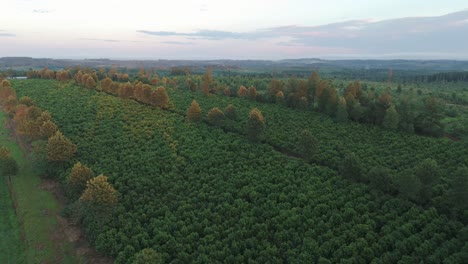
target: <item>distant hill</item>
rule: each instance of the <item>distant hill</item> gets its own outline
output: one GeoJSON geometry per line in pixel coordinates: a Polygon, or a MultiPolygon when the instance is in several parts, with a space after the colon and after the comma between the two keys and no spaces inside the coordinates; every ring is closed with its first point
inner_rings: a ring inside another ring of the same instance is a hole
{"type": "Polygon", "coordinates": [[[315,58],[290,59],[274,61],[270,60],[118,60],[101,58],[99,59],[85,59],[81,60],[17,57],[4,57],[0,59],[0,70],[24,68],[40,68],[47,67],[53,69],[72,67],[78,65],[85,67],[109,67],[113,65],[117,67],[132,68],[141,68],[139,67],[162,69],[168,69],[172,67],[204,67],[209,66],[217,68],[242,69],[265,69],[280,68],[284,69],[291,68],[332,68],[355,69],[387,69],[391,68],[395,70],[425,70],[433,72],[450,71],[468,71],[468,61],[444,60],[326,60],[315,58]]]}

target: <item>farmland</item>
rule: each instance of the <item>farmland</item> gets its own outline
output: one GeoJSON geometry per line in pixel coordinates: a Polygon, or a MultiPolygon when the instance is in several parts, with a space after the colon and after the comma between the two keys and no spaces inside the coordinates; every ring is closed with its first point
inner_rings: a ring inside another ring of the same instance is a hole
{"type": "Polygon", "coordinates": [[[364,263],[395,262],[457,263],[466,258],[465,227],[462,214],[454,218],[448,198],[454,174],[467,163],[466,143],[389,131],[376,126],[351,122],[337,123],[325,115],[234,97],[190,91],[182,86],[167,89],[170,102],[166,110],[72,84],[47,80],[12,81],[17,97],[28,96],[40,107],[50,112],[61,132],[79,147],[76,156],[64,165],[52,167],[48,175],[66,183],[72,165],[79,161],[98,173],[106,175],[119,194],[119,202],[112,211],[105,214],[91,211],[82,215],[82,223],[95,247],[115,258],[117,263],[131,262],[144,248],[152,248],[164,262],[258,262],[285,262],[324,261],[338,262],[355,261],[364,263]],[[429,185],[431,195],[425,199],[399,189],[401,178],[414,173],[413,169],[426,159],[436,160],[440,176],[429,185]],[[237,119],[225,119],[218,125],[186,121],[185,114],[193,98],[200,104],[203,116],[213,107],[224,109],[230,104],[236,107],[237,119]],[[266,128],[258,143],[249,141],[245,129],[251,108],[258,108],[266,119],[266,128]],[[389,191],[374,188],[367,172],[378,166],[388,168],[391,180],[389,191]],[[306,129],[313,134],[317,142],[316,154],[310,159],[305,158],[299,145],[301,132],[306,129]],[[351,154],[359,161],[361,173],[350,178],[343,177],[342,162],[351,154]]]}

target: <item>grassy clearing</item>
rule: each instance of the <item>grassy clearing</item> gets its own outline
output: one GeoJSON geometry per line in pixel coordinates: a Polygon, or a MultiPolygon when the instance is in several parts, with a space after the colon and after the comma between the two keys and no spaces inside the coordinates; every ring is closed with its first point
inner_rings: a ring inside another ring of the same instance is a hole
{"type": "Polygon", "coordinates": [[[20,231],[18,221],[15,214],[14,209],[12,205],[12,200],[9,193],[7,185],[7,181],[5,177],[0,177],[0,248],[0,263],[9,264],[13,264],[20,263],[24,262],[23,247],[20,237],[20,231]]]}
{"type": "MultiPolygon", "coordinates": [[[[59,227],[56,217],[60,212],[60,205],[51,192],[41,188],[41,178],[35,173],[20,146],[10,139],[9,131],[3,127],[7,119],[5,113],[0,111],[0,122],[2,130],[0,134],[0,143],[10,149],[13,158],[17,161],[20,168],[17,176],[12,178],[12,183],[17,209],[17,216],[21,225],[24,239],[23,240],[25,251],[23,255],[26,263],[77,263],[72,254],[72,245],[66,241],[58,241],[54,239],[54,235],[59,227]]],[[[19,238],[19,231],[16,236],[7,235],[1,235],[1,245],[3,249],[4,238],[9,238],[4,242],[13,245],[15,240],[19,238]]],[[[4,261],[0,255],[0,263],[10,263],[4,261]]],[[[1,190],[0,196],[5,196],[1,190]]],[[[10,262],[13,263],[21,263],[21,261],[10,262]]],[[[20,251],[16,246],[16,252],[20,251]]],[[[0,203],[3,206],[3,199],[0,203]]],[[[13,233],[15,229],[11,229],[13,233]]],[[[20,253],[17,257],[21,257],[20,253]]]]}

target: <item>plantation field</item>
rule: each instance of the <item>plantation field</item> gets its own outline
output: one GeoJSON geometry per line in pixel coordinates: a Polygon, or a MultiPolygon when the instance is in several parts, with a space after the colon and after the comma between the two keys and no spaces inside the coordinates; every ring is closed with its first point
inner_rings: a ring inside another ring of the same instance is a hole
{"type": "MultiPolygon", "coordinates": [[[[211,263],[216,262],[239,263],[310,263],[329,260],[333,263],[461,263],[467,258],[466,225],[439,212],[433,205],[443,208],[436,200],[445,193],[451,174],[459,164],[467,164],[467,147],[445,139],[428,138],[385,131],[380,128],[351,123],[337,124],[325,116],[241,99],[176,90],[168,92],[174,110],[162,110],[70,84],[62,85],[55,81],[41,80],[12,81],[18,97],[29,96],[42,108],[51,112],[54,120],[64,134],[79,146],[76,160],[91,167],[95,172],[105,174],[119,193],[119,203],[112,216],[100,220],[96,214],[85,215],[83,222],[89,238],[98,250],[116,258],[116,263],[129,263],[143,248],[154,248],[166,263],[211,263]],[[355,152],[366,170],[376,165],[387,166],[395,175],[404,174],[419,161],[427,157],[437,159],[443,175],[435,187],[435,201],[424,207],[400,198],[373,190],[364,184],[354,183],[337,174],[337,170],[344,153],[355,152]],[[231,103],[237,107],[239,120],[223,122],[222,129],[202,123],[186,122],[184,115],[193,98],[197,99],[205,114],[212,106],[222,108],[231,103]],[[278,149],[293,153],[297,152],[298,134],[307,127],[319,141],[318,156],[313,163],[281,153],[278,149]],[[254,105],[265,115],[267,129],[262,143],[250,143],[244,135],[247,114],[254,105]]],[[[65,168],[58,177],[64,181],[70,171],[65,168]]]]}

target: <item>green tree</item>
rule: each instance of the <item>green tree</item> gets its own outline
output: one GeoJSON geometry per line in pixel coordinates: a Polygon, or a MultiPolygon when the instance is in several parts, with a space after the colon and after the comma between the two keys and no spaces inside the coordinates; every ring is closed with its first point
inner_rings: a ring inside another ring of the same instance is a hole
{"type": "Polygon", "coordinates": [[[249,114],[249,118],[247,124],[247,135],[250,140],[256,142],[260,140],[265,129],[265,123],[264,118],[261,112],[256,108],[255,108],[251,110],[249,114]]]}
{"type": "Polygon", "coordinates": [[[347,122],[348,120],[348,114],[347,110],[346,101],[344,98],[340,98],[337,110],[336,117],[338,122],[347,122]]]}
{"type": "Polygon", "coordinates": [[[299,144],[298,147],[300,150],[304,159],[305,159],[310,162],[313,158],[316,152],[317,146],[317,141],[316,139],[308,129],[304,129],[301,133],[299,140],[299,144]]]}
{"type": "Polygon", "coordinates": [[[226,118],[233,120],[236,120],[237,118],[237,111],[235,106],[231,104],[229,104],[225,109],[224,111],[226,118]]]}
{"type": "Polygon", "coordinates": [[[399,116],[396,110],[394,105],[392,105],[386,110],[382,125],[385,128],[389,130],[396,130],[398,127],[399,120],[399,116]]]}
{"type": "Polygon", "coordinates": [[[17,174],[18,172],[18,165],[16,161],[12,156],[11,158],[10,152],[6,147],[0,146],[0,175],[5,176],[13,176],[17,174]]]}
{"type": "Polygon", "coordinates": [[[419,199],[419,195],[421,188],[422,185],[420,180],[414,174],[410,173],[406,173],[404,174],[400,174],[397,178],[397,182],[398,190],[401,194],[403,196],[409,199],[414,201],[418,201],[419,199]]]}
{"type": "Polygon", "coordinates": [[[360,162],[354,153],[349,153],[351,154],[346,154],[344,159],[340,167],[340,174],[346,178],[357,181],[362,181],[365,179],[362,175],[362,167],[360,162]]]}
{"type": "Polygon", "coordinates": [[[390,171],[386,168],[381,166],[378,166],[374,167],[369,171],[368,176],[370,182],[370,186],[374,189],[376,189],[386,193],[390,192],[392,187],[392,180],[390,175],[390,171]]]}
{"type": "Polygon", "coordinates": [[[432,159],[425,159],[416,166],[414,170],[415,175],[419,180],[421,184],[420,194],[419,201],[425,202],[429,201],[432,197],[432,184],[438,179],[439,175],[439,169],[436,161],[432,159]]]}
{"type": "Polygon", "coordinates": [[[251,86],[250,87],[248,90],[248,97],[250,100],[255,101],[257,96],[257,91],[255,87],[251,86]]]}
{"type": "Polygon", "coordinates": [[[145,248],[136,254],[134,259],[133,264],[156,264],[163,263],[162,257],[155,250],[151,248],[145,248]]]}
{"type": "Polygon", "coordinates": [[[450,203],[454,205],[457,208],[464,210],[468,210],[468,168],[464,166],[460,166],[455,172],[452,180],[450,184],[450,188],[448,194],[449,199],[450,203]]]}

